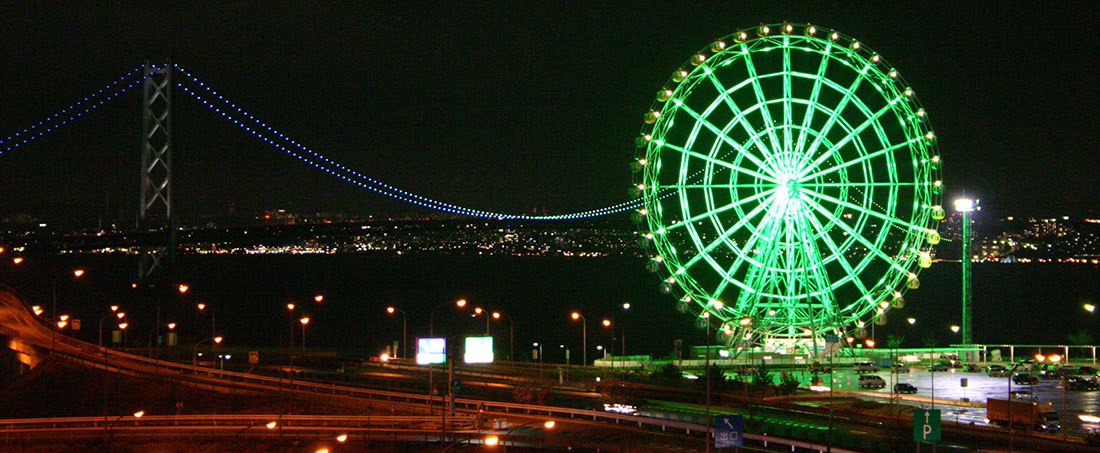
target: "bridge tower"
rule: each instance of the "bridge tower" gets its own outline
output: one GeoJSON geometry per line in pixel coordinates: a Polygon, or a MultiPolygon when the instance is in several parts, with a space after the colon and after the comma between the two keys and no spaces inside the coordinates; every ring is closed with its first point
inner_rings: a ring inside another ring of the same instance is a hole
{"type": "MultiPolygon", "coordinates": [[[[140,204],[137,221],[137,231],[144,237],[138,241],[141,250],[138,273],[138,283],[143,290],[159,287],[157,293],[165,293],[168,281],[168,268],[174,256],[177,242],[172,193],[172,121],[171,108],[172,62],[166,59],[163,63],[152,63],[147,59],[143,65],[142,128],[142,147],[140,204]]],[[[156,295],[159,328],[160,294],[156,295]]]]}

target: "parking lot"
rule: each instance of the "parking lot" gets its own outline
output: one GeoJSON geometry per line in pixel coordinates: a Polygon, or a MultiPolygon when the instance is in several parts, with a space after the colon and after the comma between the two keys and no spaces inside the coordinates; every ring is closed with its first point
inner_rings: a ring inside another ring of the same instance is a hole
{"type": "MultiPolygon", "coordinates": [[[[887,369],[865,374],[873,374],[881,377],[887,382],[883,389],[869,390],[888,398],[894,383],[909,383],[917,388],[916,395],[935,398],[984,403],[987,398],[1008,398],[1010,377],[990,377],[983,372],[965,372],[957,368],[942,372],[929,372],[924,366],[911,368],[909,372],[893,374],[887,369]]],[[[1012,382],[1011,389],[1015,394],[1019,391],[1030,391],[1032,396],[1040,402],[1051,402],[1054,408],[1061,416],[1064,427],[1071,433],[1084,433],[1094,429],[1100,429],[1100,424],[1082,422],[1078,416],[1082,414],[1100,416],[1100,391],[1065,390],[1065,409],[1063,413],[1063,387],[1061,379],[1040,379],[1036,385],[1019,385],[1012,382]]],[[[984,424],[985,407],[947,406],[938,402],[935,408],[941,409],[944,423],[950,422],[984,424]]],[[[865,390],[858,386],[858,374],[849,369],[838,369],[831,375],[836,389],[865,390]]],[[[931,402],[910,402],[906,404],[915,404],[925,408],[932,408],[931,402]]],[[[798,373],[799,377],[808,385],[810,380],[810,374],[798,373]]],[[[821,374],[827,387],[829,383],[829,374],[821,374]]]]}

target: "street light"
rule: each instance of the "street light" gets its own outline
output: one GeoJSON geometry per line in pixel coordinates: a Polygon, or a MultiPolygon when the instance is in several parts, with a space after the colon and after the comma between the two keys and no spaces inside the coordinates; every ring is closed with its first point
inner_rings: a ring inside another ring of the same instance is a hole
{"type": "Polygon", "coordinates": [[[407,358],[407,316],[406,312],[400,309],[390,305],[387,309],[387,313],[392,315],[396,312],[401,314],[402,320],[402,348],[403,352],[401,356],[403,358],[407,358]]]}
{"type": "Polygon", "coordinates": [[[576,311],[571,314],[572,320],[581,320],[582,330],[582,348],[583,346],[582,355],[583,365],[587,365],[586,352],[587,352],[586,339],[586,321],[583,315],[576,311]]]}
{"type": "Polygon", "coordinates": [[[916,320],[915,318],[907,318],[907,320],[908,324],[913,325],[915,324],[916,320]]]}
{"type": "MultiPolygon", "coordinates": [[[[211,336],[216,335],[216,330],[215,315],[212,309],[209,311],[211,319],[211,336]]],[[[203,303],[198,303],[196,306],[200,313],[204,313],[207,305],[203,303]]]]}
{"type": "Polygon", "coordinates": [[[197,348],[199,345],[209,341],[211,341],[215,344],[219,344],[223,341],[223,337],[218,336],[216,337],[208,338],[201,340],[193,345],[193,352],[192,356],[193,362],[193,367],[197,367],[197,348]]]}
{"type": "Polygon", "coordinates": [[[513,318],[508,315],[503,315],[502,313],[494,311],[492,314],[492,318],[496,320],[500,320],[502,316],[506,316],[509,322],[509,351],[508,360],[510,361],[514,360],[513,357],[514,348],[513,350],[514,340],[514,327],[513,318]]]}
{"type": "Polygon", "coordinates": [[[110,307],[113,313],[109,313],[103,316],[100,320],[98,324],[98,345],[102,348],[102,331],[103,321],[113,316],[120,320],[125,317],[125,312],[117,312],[119,306],[115,305],[110,307]]]}
{"type": "MultiPolygon", "coordinates": [[[[434,315],[436,311],[444,306],[448,305],[452,302],[444,302],[434,307],[430,313],[430,323],[429,321],[430,336],[434,338],[434,315]]],[[[468,302],[464,299],[460,299],[454,302],[456,307],[461,308],[465,307],[468,302]]]]}
{"type": "Polygon", "coordinates": [[[952,325],[951,327],[950,325],[950,330],[954,333],[958,333],[960,330],[960,326],[956,325],[952,325]]]}
{"type": "Polygon", "coordinates": [[[486,336],[490,335],[490,313],[487,311],[479,307],[475,307],[473,317],[485,314],[485,326],[486,324],[485,334],[486,336]]]}
{"type": "Polygon", "coordinates": [[[299,321],[302,327],[301,341],[302,347],[303,352],[305,348],[305,329],[306,325],[310,322],[310,317],[303,317],[299,319],[299,321]]]}
{"type": "Polygon", "coordinates": [[[313,298],[316,303],[320,303],[324,300],[324,296],[320,294],[318,294],[313,298]]]}
{"type": "Polygon", "coordinates": [[[1083,308],[1087,311],[1091,313],[1095,311],[1096,310],[1096,306],[1095,305],[1086,303],[1086,304],[1083,305],[1083,308]]]}

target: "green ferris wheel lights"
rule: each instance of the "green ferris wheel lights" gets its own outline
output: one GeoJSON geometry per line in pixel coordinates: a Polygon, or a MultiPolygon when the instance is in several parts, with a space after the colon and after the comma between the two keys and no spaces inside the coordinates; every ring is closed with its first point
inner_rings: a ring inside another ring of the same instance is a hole
{"type": "Polygon", "coordinates": [[[661,281],[662,290],[680,292],[678,309],[698,315],[705,326],[716,320],[726,338],[739,340],[756,336],[803,337],[823,332],[842,332],[852,325],[862,328],[866,314],[883,323],[888,310],[904,307],[903,292],[919,287],[918,271],[931,264],[931,246],[940,241],[935,222],[943,218],[941,162],[927,114],[898,71],[863,43],[815,25],[765,24],[714,41],[688,59],[671,77],[643,116],[644,125],[632,166],[635,189],[646,202],[633,216],[640,225],[642,242],[652,250],[649,269],[669,274],[661,281]]]}

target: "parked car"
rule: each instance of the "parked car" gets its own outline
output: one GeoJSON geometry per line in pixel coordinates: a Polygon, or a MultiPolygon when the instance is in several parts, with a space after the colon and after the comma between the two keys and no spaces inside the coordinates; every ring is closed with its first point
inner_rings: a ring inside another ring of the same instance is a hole
{"type": "Polygon", "coordinates": [[[898,393],[909,394],[913,394],[917,392],[917,388],[911,384],[907,383],[898,383],[894,385],[894,392],[898,393]]]}
{"type": "Polygon", "coordinates": [[[1081,366],[1076,369],[1075,375],[1095,376],[1099,373],[1096,368],[1088,366],[1081,366]]]}
{"type": "Polygon", "coordinates": [[[878,371],[878,367],[872,362],[856,362],[853,367],[855,373],[859,373],[874,372],[878,371]]]}
{"type": "Polygon", "coordinates": [[[909,373],[910,369],[906,364],[902,363],[895,363],[891,368],[893,372],[898,373],[909,373]]]}
{"type": "Polygon", "coordinates": [[[1030,401],[1037,401],[1037,399],[1030,390],[1014,390],[1010,392],[1011,398],[1016,399],[1030,401]]]}
{"type": "Polygon", "coordinates": [[[1033,385],[1038,384],[1039,380],[1036,376],[1026,373],[1016,373],[1012,378],[1012,383],[1020,385],[1033,385]]]}
{"type": "Polygon", "coordinates": [[[940,363],[938,363],[930,366],[928,369],[930,372],[934,372],[941,371],[939,372],[947,371],[950,369],[948,365],[940,363]]]}
{"type": "Polygon", "coordinates": [[[1065,381],[1066,389],[1073,390],[1083,390],[1087,391],[1094,390],[1100,390],[1100,383],[1094,378],[1087,378],[1080,376],[1068,376],[1065,381]]]}
{"type": "Polygon", "coordinates": [[[966,364],[964,367],[964,372],[969,372],[974,373],[983,371],[982,370],[982,369],[979,365],[970,363],[971,364],[966,364]]]}
{"type": "Polygon", "coordinates": [[[876,375],[861,375],[858,380],[859,388],[884,388],[886,385],[886,381],[880,377],[876,375]]]}
{"type": "Polygon", "coordinates": [[[986,372],[989,377],[1008,377],[1010,372],[1010,371],[1003,366],[999,365],[990,365],[986,367],[986,372]]]}
{"type": "Polygon", "coordinates": [[[1060,379],[1064,377],[1069,375],[1068,370],[1064,367],[1058,366],[1045,370],[1041,372],[1041,377],[1044,379],[1060,379]]]}

